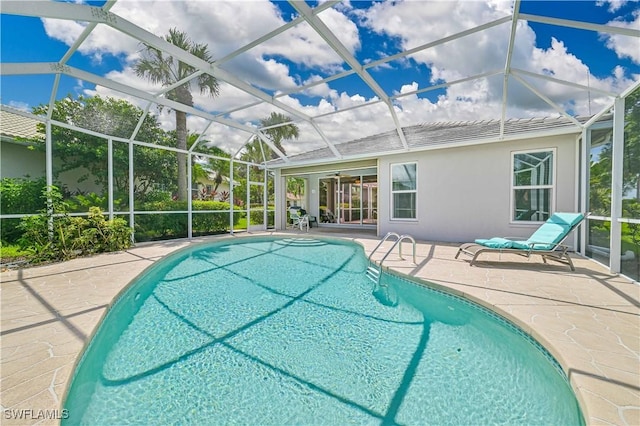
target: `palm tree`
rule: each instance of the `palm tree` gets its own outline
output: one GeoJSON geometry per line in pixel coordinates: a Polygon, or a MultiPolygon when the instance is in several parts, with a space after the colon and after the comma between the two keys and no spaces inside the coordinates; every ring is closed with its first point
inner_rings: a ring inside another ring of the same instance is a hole
{"type": "MultiPolygon", "coordinates": [[[[263,131],[268,139],[286,156],[286,152],[282,145],[282,141],[288,139],[297,139],[299,136],[299,128],[294,124],[291,123],[280,126],[268,128],[263,131]]],[[[249,161],[259,163],[263,162],[262,152],[260,148],[261,140],[256,136],[245,148],[245,152],[241,158],[245,161],[249,161]]],[[[284,123],[292,122],[290,118],[280,113],[272,112],[268,117],[260,120],[261,127],[264,128],[284,123]]],[[[269,149],[271,159],[278,158],[277,154],[269,149]]]]}
{"type": "MultiPolygon", "coordinates": [[[[210,178],[210,171],[215,174],[213,181],[215,185],[212,191],[216,193],[220,185],[224,180],[225,177],[229,178],[230,170],[230,160],[231,156],[227,152],[220,148],[209,144],[208,140],[201,140],[194,154],[198,161],[194,161],[192,168],[192,179],[194,183],[203,178],[210,178]],[[197,154],[205,154],[214,155],[221,158],[213,158],[197,154]]],[[[197,133],[192,133],[188,135],[188,147],[191,148],[201,135],[197,133]]]]}
{"type": "MultiPolygon", "coordinates": [[[[284,154],[286,153],[281,143],[282,140],[291,139],[297,139],[299,136],[299,128],[294,124],[285,124],[287,125],[269,128],[263,131],[266,135],[275,146],[284,154]]],[[[261,120],[260,123],[263,128],[285,123],[290,122],[290,118],[280,113],[272,112],[269,117],[261,120]]],[[[277,158],[276,152],[272,152],[272,158],[277,158]]]]}
{"type": "Polygon", "coordinates": [[[264,160],[261,149],[261,140],[257,136],[250,142],[245,145],[245,150],[240,158],[244,161],[258,164],[263,162],[264,160]]]}
{"type": "MultiPolygon", "coordinates": [[[[165,86],[170,86],[186,78],[195,72],[196,68],[170,56],[166,56],[164,52],[152,46],[145,43],[145,49],[142,57],[134,67],[136,74],[140,77],[145,77],[153,83],[165,86]]],[[[202,95],[207,93],[213,97],[217,96],[219,92],[218,82],[215,77],[204,72],[195,79],[189,81],[167,92],[167,98],[191,107],[193,107],[192,84],[195,81],[202,95]]],[[[213,56],[209,53],[207,44],[194,43],[185,33],[174,28],[169,30],[169,34],[164,37],[166,41],[209,63],[213,63],[213,56]]],[[[187,134],[186,113],[175,109],[177,148],[187,150],[187,134]]],[[[186,154],[178,153],[178,198],[183,200],[187,199],[187,183],[186,154]]]]}

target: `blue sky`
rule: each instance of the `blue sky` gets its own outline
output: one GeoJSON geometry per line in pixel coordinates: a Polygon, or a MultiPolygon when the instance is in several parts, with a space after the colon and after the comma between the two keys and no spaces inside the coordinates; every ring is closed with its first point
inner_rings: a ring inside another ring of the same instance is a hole
{"type": "MultiPolygon", "coordinates": [[[[513,3],[496,1],[410,1],[390,2],[345,2],[321,12],[319,18],[362,65],[509,15],[513,3]]],[[[625,36],[612,36],[590,31],[522,21],[516,33],[512,67],[618,93],[640,79],[640,38],[625,36]]],[[[173,27],[186,31],[197,42],[206,43],[217,60],[297,17],[298,12],[287,2],[200,0],[190,2],[159,0],[119,0],[110,11],[160,37],[173,27]]],[[[485,31],[367,69],[388,97],[407,93],[504,67],[510,27],[508,22],[485,31]]],[[[302,23],[220,65],[222,69],[271,95],[294,89],[314,79],[323,78],[351,69],[308,24],[302,23]]],[[[403,125],[434,121],[500,119],[502,94],[502,75],[402,97],[393,102],[397,115],[403,125]]],[[[58,62],[85,26],[78,22],[1,14],[1,63],[58,62]]],[[[70,66],[145,90],[159,91],[134,75],[132,68],[141,51],[139,41],[100,24],[68,62],[70,66]]],[[[640,29],[640,3],[618,0],[614,1],[522,1],[519,13],[640,29]]],[[[355,74],[277,99],[311,117],[377,100],[376,93],[355,74]]],[[[392,123],[386,104],[378,104],[323,118],[325,136],[336,143],[392,129],[392,123]]],[[[50,99],[54,76],[2,76],[1,82],[1,104],[27,110],[50,99]]],[[[544,80],[524,79],[575,116],[596,113],[613,100],[609,97],[591,94],[544,80]]],[[[558,113],[518,81],[510,78],[508,117],[546,116],[558,113]]],[[[195,95],[196,108],[222,114],[256,99],[223,82],[218,99],[195,95]]],[[[147,104],[107,88],[64,75],[55,98],[97,94],[124,97],[143,107],[147,104]]],[[[275,109],[271,104],[225,114],[226,118],[251,126],[275,109]]],[[[229,146],[244,142],[247,136],[224,126],[211,126],[212,137],[229,146]]],[[[317,135],[300,123],[301,130],[311,146],[322,144],[317,135]]],[[[190,131],[203,129],[205,121],[191,116],[190,131]]],[[[173,122],[166,109],[159,117],[168,128],[173,122]]],[[[105,2],[90,2],[99,7],[105,2]]]]}

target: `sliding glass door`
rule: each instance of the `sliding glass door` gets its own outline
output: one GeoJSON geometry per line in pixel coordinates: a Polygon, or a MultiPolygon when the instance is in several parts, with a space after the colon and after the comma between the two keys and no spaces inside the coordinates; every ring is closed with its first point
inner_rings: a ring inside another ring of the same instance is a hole
{"type": "Polygon", "coordinates": [[[377,224],[377,174],[369,174],[374,170],[367,170],[358,172],[348,171],[333,174],[319,180],[319,186],[320,191],[319,198],[319,222],[326,224],[336,224],[352,226],[373,225],[377,224]]]}

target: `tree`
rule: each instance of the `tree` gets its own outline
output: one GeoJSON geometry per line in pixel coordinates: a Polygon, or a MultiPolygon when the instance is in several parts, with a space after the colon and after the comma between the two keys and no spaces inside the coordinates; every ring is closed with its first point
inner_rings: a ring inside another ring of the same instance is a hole
{"type": "Polygon", "coordinates": [[[627,192],[631,192],[635,191],[636,197],[636,201],[640,202],[640,87],[626,97],[625,102],[625,136],[623,174],[623,191],[627,192]]]}
{"type": "MultiPolygon", "coordinates": [[[[164,52],[146,43],[143,55],[134,68],[137,75],[148,79],[153,83],[165,86],[171,86],[196,72],[196,68],[170,56],[166,56],[164,52]]],[[[196,84],[202,94],[208,94],[214,97],[218,95],[219,89],[217,79],[210,74],[202,73],[195,78],[168,91],[167,98],[191,107],[194,105],[192,93],[192,84],[196,84]]],[[[209,63],[213,63],[213,56],[209,53],[207,44],[194,43],[185,33],[174,28],[169,30],[169,34],[164,37],[166,41],[209,63]]],[[[187,150],[187,125],[186,121],[187,115],[184,111],[175,110],[177,148],[187,150]]],[[[180,153],[178,157],[178,197],[184,201],[187,197],[187,189],[186,154],[180,153]]]]}
{"type": "MultiPolygon", "coordinates": [[[[223,181],[224,177],[229,177],[230,163],[231,156],[221,148],[210,145],[208,141],[204,140],[199,142],[197,152],[193,152],[197,161],[194,162],[192,177],[195,182],[198,177],[208,177],[208,173],[206,172],[205,168],[215,173],[215,175],[213,192],[217,192],[219,186],[223,181]],[[207,154],[219,157],[227,158],[228,160],[216,158],[212,158],[207,156],[197,154],[207,154]]],[[[188,135],[188,146],[191,148],[200,135],[196,133],[188,135]]]]}
{"type": "MultiPolygon", "coordinates": [[[[245,161],[259,164],[264,162],[265,160],[262,153],[262,149],[266,147],[261,146],[262,142],[257,136],[250,143],[245,144],[245,150],[241,157],[242,160],[245,161]]],[[[267,151],[266,155],[269,157],[267,153],[271,151],[267,151]]]]}
{"type": "MultiPolygon", "coordinates": [[[[101,96],[87,97],[79,96],[76,100],[69,97],[54,102],[52,114],[53,119],[107,135],[130,139],[144,111],[124,100],[101,96]]],[[[52,129],[52,137],[54,156],[61,161],[55,170],[54,178],[58,179],[61,173],[73,170],[86,170],[78,179],[78,183],[90,179],[97,185],[106,190],[108,183],[107,154],[107,139],[54,125],[52,129]]],[[[138,146],[134,154],[136,182],[134,190],[136,197],[140,197],[156,185],[166,187],[175,181],[175,161],[171,160],[173,154],[168,151],[138,146]]],[[[127,192],[129,185],[128,162],[129,164],[128,145],[115,141],[113,148],[114,171],[113,176],[116,191],[127,192]]],[[[140,141],[167,146],[172,143],[166,132],[162,130],[155,116],[147,115],[134,139],[140,141]]],[[[38,130],[42,136],[35,149],[44,150],[44,137],[46,130],[44,124],[38,124],[38,130]]],[[[32,109],[36,115],[45,115],[49,105],[40,105],[32,109]]]]}
{"type": "MultiPolygon", "coordinates": [[[[636,90],[627,96],[625,100],[624,156],[623,160],[623,187],[622,191],[625,196],[623,200],[623,215],[630,218],[627,205],[633,201],[628,195],[635,194],[635,202],[640,201],[640,88],[636,90]]],[[[590,203],[592,213],[603,215],[610,215],[611,193],[612,143],[604,145],[595,162],[592,158],[590,169],[590,203]]]]}
{"type": "MultiPolygon", "coordinates": [[[[263,131],[268,139],[286,156],[286,152],[282,144],[283,140],[299,138],[299,129],[295,124],[291,123],[291,118],[276,112],[272,112],[268,117],[260,120],[261,128],[267,128],[263,131]],[[290,123],[280,126],[276,126],[283,123],[290,123]]],[[[257,163],[261,163],[265,160],[262,155],[261,142],[260,138],[256,137],[245,147],[245,152],[242,157],[243,160],[257,163]]],[[[272,159],[278,158],[277,154],[267,147],[262,147],[264,150],[266,148],[265,157],[272,159]]]]}
{"type": "Polygon", "coordinates": [[[304,194],[305,184],[305,179],[303,178],[291,177],[287,177],[286,183],[287,189],[287,196],[291,195],[294,200],[298,200],[304,194]]]}

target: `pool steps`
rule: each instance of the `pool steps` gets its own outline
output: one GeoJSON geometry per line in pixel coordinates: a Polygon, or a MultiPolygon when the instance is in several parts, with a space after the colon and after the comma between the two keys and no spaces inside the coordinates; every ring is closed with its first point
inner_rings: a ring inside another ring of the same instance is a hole
{"type": "Polygon", "coordinates": [[[402,253],[402,240],[408,240],[412,243],[413,253],[413,263],[417,265],[416,258],[416,243],[413,237],[406,234],[400,235],[394,232],[388,232],[385,236],[372,251],[368,257],[369,265],[366,271],[366,275],[376,284],[380,284],[380,278],[382,266],[383,263],[396,246],[399,246],[399,255],[400,259],[404,260],[402,253]],[[391,237],[395,237],[396,241],[387,251],[377,265],[371,261],[373,255],[383,243],[391,237]]]}

